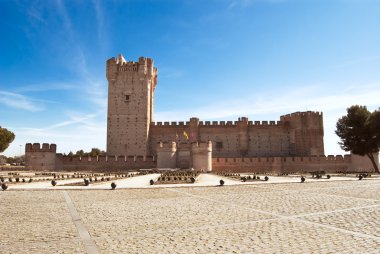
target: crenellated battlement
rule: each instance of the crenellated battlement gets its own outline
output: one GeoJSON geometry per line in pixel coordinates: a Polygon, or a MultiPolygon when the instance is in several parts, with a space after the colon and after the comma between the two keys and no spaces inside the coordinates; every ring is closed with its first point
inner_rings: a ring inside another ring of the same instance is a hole
{"type": "MultiPolygon", "coordinates": [[[[280,126],[284,125],[284,121],[248,121],[247,117],[246,120],[242,121],[243,120],[237,121],[199,121],[199,118],[196,122],[199,126],[206,127],[210,126],[211,127],[224,126],[222,127],[229,126],[239,126],[240,123],[250,126],[280,126]]],[[[168,122],[151,122],[150,125],[152,127],[157,126],[170,128],[171,127],[190,127],[190,123],[195,121],[189,121],[183,122],[185,121],[174,122],[176,121],[168,122]]]]}
{"type": "Polygon", "coordinates": [[[322,112],[314,111],[306,111],[304,112],[295,112],[293,113],[280,116],[280,120],[287,119],[295,117],[309,116],[322,117],[323,115],[323,113],[322,112]]]}
{"type": "Polygon", "coordinates": [[[157,80],[158,71],[154,64],[153,59],[149,58],[141,57],[139,58],[138,62],[132,61],[126,61],[123,55],[119,54],[117,58],[113,57],[107,60],[106,65],[106,76],[109,81],[113,81],[117,79],[118,74],[125,73],[125,74],[132,73],[139,73],[144,74],[153,79],[152,82],[153,89],[154,91],[156,86],[157,80]]]}
{"type": "Polygon", "coordinates": [[[149,162],[155,162],[155,157],[153,156],[84,156],[82,157],[78,156],[74,156],[62,155],[60,154],[56,156],[61,160],[64,165],[67,164],[76,164],[74,163],[85,164],[104,163],[108,164],[117,163],[128,163],[149,162]]]}
{"type": "Polygon", "coordinates": [[[48,143],[44,143],[43,142],[42,147],[40,143],[36,143],[30,144],[32,143],[27,143],[25,146],[25,152],[56,152],[56,144],[51,144],[49,145],[48,143]]]}

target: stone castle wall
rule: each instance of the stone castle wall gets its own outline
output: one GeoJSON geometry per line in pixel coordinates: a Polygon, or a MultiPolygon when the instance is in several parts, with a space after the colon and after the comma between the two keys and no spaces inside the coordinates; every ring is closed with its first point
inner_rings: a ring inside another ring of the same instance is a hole
{"type": "Polygon", "coordinates": [[[152,156],[142,157],[144,156],[100,156],[94,157],[64,156],[58,153],[56,163],[56,170],[69,171],[83,171],[81,170],[92,171],[111,172],[124,171],[136,169],[150,169],[156,167],[156,158],[152,156]]]}
{"type": "Polygon", "coordinates": [[[219,172],[229,172],[274,173],[287,173],[300,172],[325,171],[329,173],[342,172],[374,172],[373,166],[367,157],[355,155],[320,156],[278,157],[211,157],[212,151],[211,144],[194,142],[192,144],[186,143],[179,144],[178,149],[176,143],[170,144],[161,143],[161,152],[158,157],[152,156],[102,156],[92,157],[64,156],[61,154],[56,154],[56,144],[26,144],[25,150],[26,166],[27,170],[73,171],[85,171],[114,172],[138,169],[169,168],[186,168],[193,167],[199,170],[219,172]]]}
{"type": "Polygon", "coordinates": [[[248,118],[243,117],[236,121],[207,121],[203,122],[196,118],[192,118],[187,122],[163,122],[151,123],[150,130],[150,144],[149,149],[152,154],[156,154],[156,144],[159,142],[171,142],[173,141],[184,142],[188,141],[183,132],[187,134],[190,142],[194,142],[198,140],[211,140],[213,149],[213,157],[239,157],[244,156],[248,157],[293,156],[314,156],[324,155],[323,136],[323,122],[321,113],[308,111],[309,112],[298,112],[280,117],[281,121],[248,121],[248,118]]]}

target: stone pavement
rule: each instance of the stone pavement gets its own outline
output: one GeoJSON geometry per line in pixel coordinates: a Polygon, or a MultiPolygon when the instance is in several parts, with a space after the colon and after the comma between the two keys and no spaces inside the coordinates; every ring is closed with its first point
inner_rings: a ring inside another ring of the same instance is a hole
{"type": "Polygon", "coordinates": [[[0,212],[2,216],[0,244],[0,253],[380,253],[380,179],[367,179],[360,181],[320,181],[297,183],[239,185],[216,187],[120,189],[112,190],[50,190],[0,191],[0,212]],[[86,240],[79,232],[85,230],[91,238],[86,240]],[[92,242],[94,249],[89,248],[92,242]]]}

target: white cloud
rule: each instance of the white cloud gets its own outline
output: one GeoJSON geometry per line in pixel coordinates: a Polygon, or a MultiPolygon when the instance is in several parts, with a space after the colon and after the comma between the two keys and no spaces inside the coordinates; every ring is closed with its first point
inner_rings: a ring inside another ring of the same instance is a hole
{"type": "Polygon", "coordinates": [[[8,92],[4,91],[0,91],[0,104],[13,108],[25,110],[34,112],[44,110],[44,107],[41,101],[35,100],[20,94],[16,93],[8,92]]]}

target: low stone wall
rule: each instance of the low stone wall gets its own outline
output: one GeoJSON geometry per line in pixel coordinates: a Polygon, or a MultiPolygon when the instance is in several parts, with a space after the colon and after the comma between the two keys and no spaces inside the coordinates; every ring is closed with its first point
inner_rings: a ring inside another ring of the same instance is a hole
{"type": "Polygon", "coordinates": [[[298,172],[303,173],[315,171],[324,171],[328,173],[360,172],[374,172],[373,166],[368,158],[356,155],[334,156],[330,155],[328,156],[291,157],[272,157],[230,158],[213,158],[213,172],[227,172],[242,173],[246,172],[253,173],[293,173],[298,172]]]}

